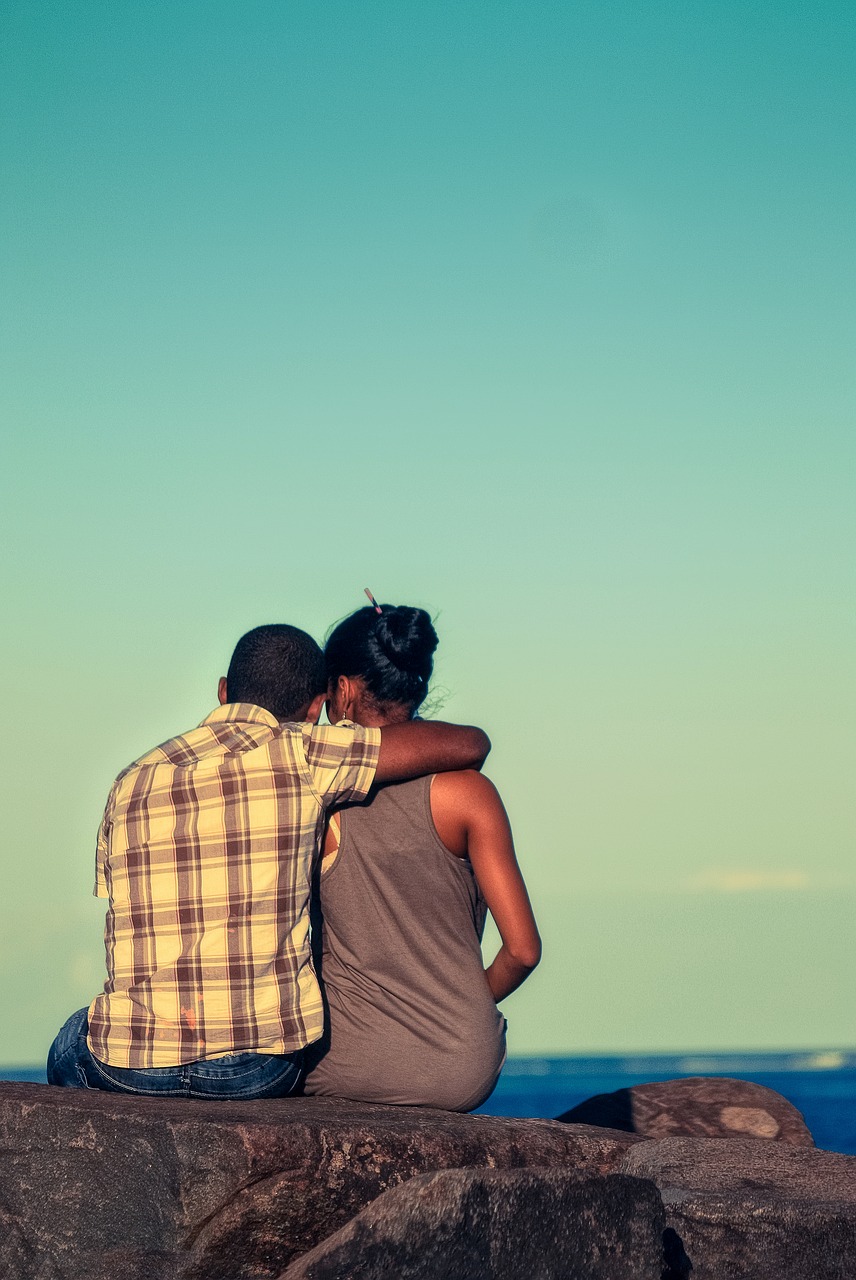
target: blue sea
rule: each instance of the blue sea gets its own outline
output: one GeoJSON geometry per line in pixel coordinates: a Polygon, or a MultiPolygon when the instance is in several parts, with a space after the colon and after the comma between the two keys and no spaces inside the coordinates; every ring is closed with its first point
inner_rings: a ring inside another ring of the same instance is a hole
{"type": "MultiPolygon", "coordinates": [[[[757,1082],[782,1094],[802,1113],[819,1147],[856,1156],[856,1052],[831,1051],[771,1054],[700,1054],[609,1057],[519,1057],[508,1060],[495,1092],[480,1113],[494,1115],[553,1118],[594,1095],[647,1082],[668,1080],[683,1076],[729,1076],[757,1082]]],[[[0,1080],[45,1082],[43,1068],[0,1070],[0,1080]]]]}
{"type": "Polygon", "coordinates": [[[648,1082],[669,1080],[684,1076],[727,1076],[753,1081],[779,1092],[802,1113],[818,1147],[856,1156],[856,1052],[831,1051],[806,1053],[654,1055],[618,1057],[521,1057],[508,1060],[494,1094],[481,1110],[483,1114],[554,1118],[594,1095],[648,1082]]]}

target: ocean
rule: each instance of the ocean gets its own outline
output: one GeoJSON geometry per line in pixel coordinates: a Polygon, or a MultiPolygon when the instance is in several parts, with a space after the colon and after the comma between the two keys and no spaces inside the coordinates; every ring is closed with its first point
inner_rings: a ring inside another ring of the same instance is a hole
{"type": "Polygon", "coordinates": [[[802,1113],[818,1147],[856,1156],[856,1052],[829,1051],[816,1053],[651,1055],[618,1057],[521,1057],[508,1060],[494,1094],[480,1110],[482,1114],[554,1118],[594,1095],[647,1082],[663,1081],[683,1076],[728,1076],[753,1081],[781,1093],[802,1113]]]}
{"type": "MultiPolygon", "coordinates": [[[[506,1116],[553,1118],[594,1095],[647,1082],[668,1080],[683,1076],[729,1076],[757,1082],[781,1093],[802,1113],[818,1147],[856,1156],[856,1052],[829,1051],[769,1054],[701,1054],[606,1057],[519,1057],[508,1060],[496,1089],[479,1113],[506,1116]]],[[[0,1080],[45,1082],[44,1068],[0,1069],[0,1080]]]]}

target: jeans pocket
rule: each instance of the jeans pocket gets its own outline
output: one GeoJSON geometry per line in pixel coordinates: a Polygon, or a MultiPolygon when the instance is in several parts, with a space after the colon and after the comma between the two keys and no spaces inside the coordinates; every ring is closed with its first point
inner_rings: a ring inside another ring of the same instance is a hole
{"type": "Polygon", "coordinates": [[[191,1080],[190,1094],[194,1097],[214,1097],[250,1100],[258,1098],[287,1096],[293,1092],[300,1080],[302,1067],[302,1054],[287,1055],[246,1055],[255,1060],[234,1065],[228,1071],[218,1072],[207,1069],[194,1074],[191,1080]]]}
{"type": "Polygon", "coordinates": [[[250,1098],[279,1097],[288,1096],[293,1093],[301,1078],[301,1066],[293,1061],[279,1064],[268,1063],[264,1072],[257,1073],[251,1081],[245,1077],[232,1082],[234,1091],[232,1096],[250,1098]]]}

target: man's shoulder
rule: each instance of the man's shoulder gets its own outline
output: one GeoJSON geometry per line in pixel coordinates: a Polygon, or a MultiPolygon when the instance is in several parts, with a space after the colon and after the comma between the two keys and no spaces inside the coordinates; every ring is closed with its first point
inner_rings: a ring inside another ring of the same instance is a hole
{"type": "Polygon", "coordinates": [[[334,725],[320,725],[308,722],[283,728],[290,727],[300,731],[306,748],[313,753],[323,753],[328,750],[337,754],[348,752],[361,753],[367,749],[377,749],[381,739],[381,729],[358,725],[350,721],[344,720],[334,725]]]}
{"type": "Polygon", "coordinates": [[[205,740],[211,738],[210,732],[206,732],[203,725],[183,733],[175,735],[152,748],[126,766],[117,776],[117,782],[131,773],[151,765],[187,763],[198,757],[200,748],[205,740]]]}
{"type": "Polygon", "coordinates": [[[137,758],[120,771],[114,782],[114,788],[133,775],[145,770],[164,768],[180,770],[222,761],[227,757],[238,759],[260,749],[284,747],[287,755],[295,752],[317,732],[318,726],[305,722],[275,724],[262,719],[222,719],[213,714],[193,728],[167,739],[137,758]]]}
{"type": "Polygon", "coordinates": [[[207,766],[219,767],[228,759],[241,768],[252,770],[256,759],[261,768],[275,767],[304,770],[308,764],[325,765],[353,756],[359,761],[365,752],[375,749],[381,733],[345,722],[335,726],[314,724],[310,721],[283,722],[275,725],[260,719],[221,719],[216,713],[194,728],[165,740],[130,763],[115,777],[111,796],[127,795],[129,787],[134,787],[140,774],[148,772],[156,777],[164,773],[203,769],[207,766]]]}
{"type": "MultiPolygon", "coordinates": [[[[165,740],[135,759],[117,774],[114,784],[114,789],[131,776],[141,771],[162,766],[180,768],[198,764],[215,753],[222,754],[227,751],[230,744],[225,740],[229,737],[236,737],[235,726],[230,726],[227,732],[218,731],[205,720],[200,725],[165,740]]],[[[246,746],[261,745],[248,740],[249,735],[243,733],[242,738],[246,746]]],[[[269,741],[271,732],[267,731],[260,736],[269,741]]]]}

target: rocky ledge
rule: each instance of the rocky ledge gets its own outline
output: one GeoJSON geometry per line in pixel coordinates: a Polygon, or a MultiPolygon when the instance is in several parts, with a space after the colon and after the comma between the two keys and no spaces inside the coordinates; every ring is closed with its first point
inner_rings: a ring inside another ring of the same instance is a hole
{"type": "Polygon", "coordinates": [[[575,1122],[493,1118],[311,1099],[240,1103],[151,1100],[34,1085],[0,1084],[0,1277],[7,1280],[395,1280],[687,1280],[849,1280],[856,1275],[856,1159],[817,1151],[797,1112],[777,1095],[744,1082],[697,1080],[654,1086],[656,1102],[623,1098],[605,1110],[621,1127],[575,1122]]]}

